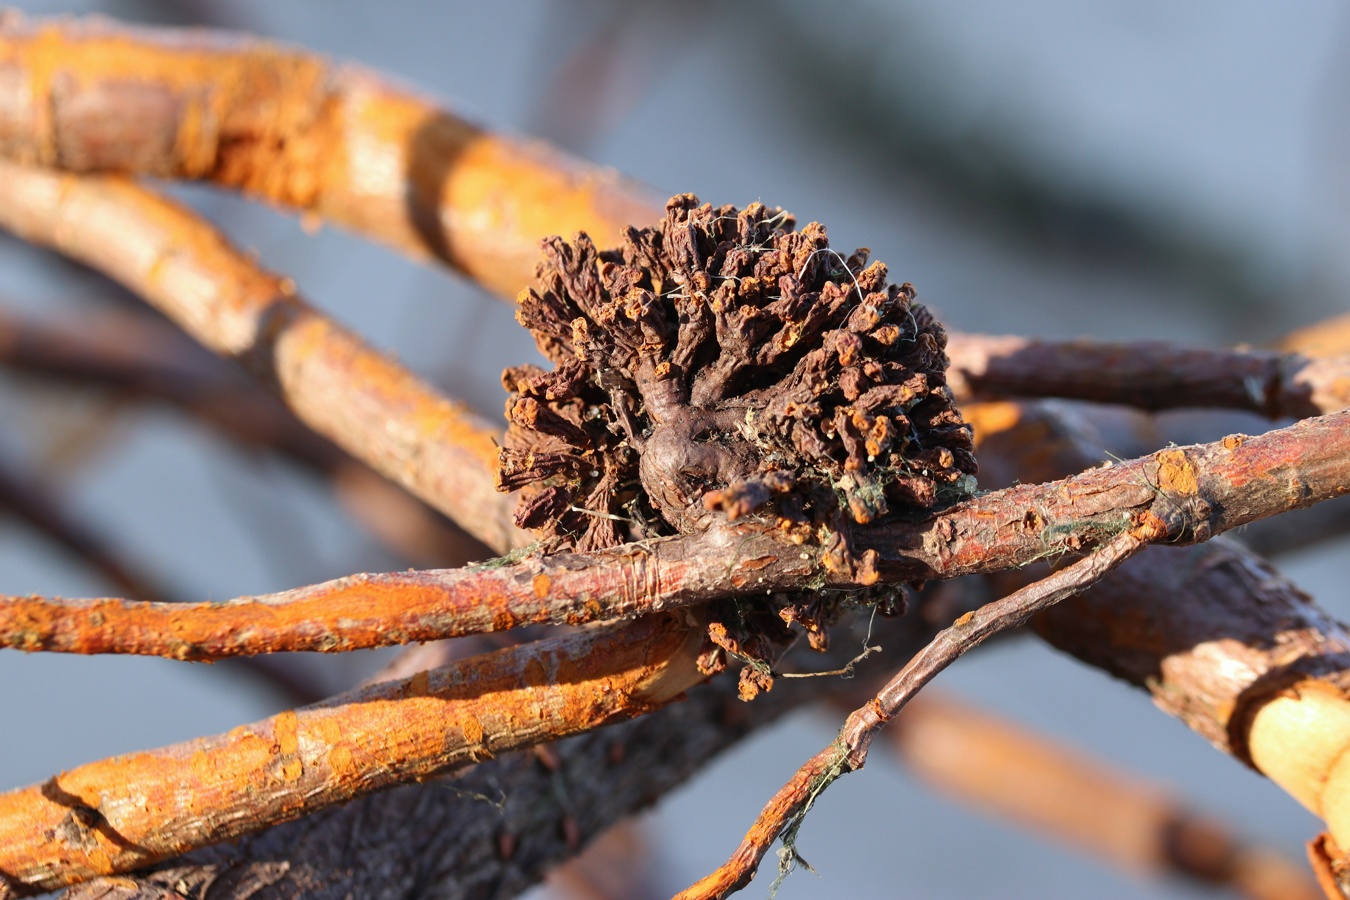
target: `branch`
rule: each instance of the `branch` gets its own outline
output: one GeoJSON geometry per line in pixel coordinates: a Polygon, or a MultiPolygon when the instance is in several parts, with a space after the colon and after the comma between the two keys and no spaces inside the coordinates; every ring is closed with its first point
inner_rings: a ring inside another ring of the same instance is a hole
{"type": "Polygon", "coordinates": [[[859,540],[875,554],[876,570],[859,580],[852,569],[837,571],[819,548],[794,543],[777,530],[758,525],[716,527],[700,533],[635,543],[593,553],[557,554],[496,567],[354,576],[281,593],[217,603],[157,604],[110,599],[69,601],[37,597],[0,599],[0,646],[77,653],[138,653],[194,660],[285,650],[341,651],[500,630],[531,623],[583,624],[672,609],[746,592],[769,593],[791,590],[810,580],[835,588],[863,587],[879,574],[887,581],[915,581],[1003,571],[1063,553],[1079,553],[1112,543],[1121,532],[1142,527],[1173,544],[1197,542],[1255,520],[1340,495],[1350,490],[1350,411],[1301,422],[1263,435],[1160,451],[1150,456],[1041,485],[1018,486],[967,500],[918,523],[895,522],[858,532],[859,540]]]}
{"type": "Polygon", "coordinates": [[[589,554],[564,554],[468,568],[356,575],[279,593],[215,603],[156,603],[109,599],[75,600],[35,597],[0,597],[0,645],[30,651],[81,653],[127,653],[195,660],[287,651],[340,652],[506,630],[529,624],[578,625],[676,609],[737,592],[767,569],[773,580],[767,589],[784,590],[815,572],[815,564],[796,552],[782,560],[783,543],[770,533],[720,527],[698,535],[629,545],[589,554]]]}
{"type": "Polygon", "coordinates": [[[267,273],[225,241],[211,225],[184,208],[122,179],[68,177],[0,162],[0,225],[29,241],[54,248],[106,274],[145,298],[214,352],[237,359],[270,386],[307,425],[445,513],[480,540],[499,550],[521,545],[530,540],[511,523],[511,499],[492,491],[490,476],[497,464],[496,430],[464,406],[447,399],[387,357],[302,302],[289,281],[267,273]]]}
{"type": "Polygon", "coordinates": [[[700,645],[700,632],[666,617],[650,617],[616,630],[590,632],[504,650],[407,679],[366,688],[216,736],[81,766],[33,787],[0,795],[0,875],[16,895],[50,890],[80,880],[141,867],[195,847],[230,839],[396,784],[427,778],[504,752],[578,733],[664,705],[702,678],[692,663],[700,645]]]}
{"type": "Polygon", "coordinates": [[[70,322],[35,321],[0,310],[0,364],[10,370],[67,385],[116,391],[139,401],[169,404],[246,448],[276,451],[328,478],[344,508],[391,551],[421,566],[486,557],[491,553],[444,518],[310,430],[280,402],[228,362],[210,354],[169,325],[142,315],[101,315],[78,326],[70,322]]]}
{"type": "Polygon", "coordinates": [[[1123,532],[1095,553],[1004,598],[959,618],[953,625],[943,630],[898,673],[873,699],[849,715],[837,739],[801,767],[789,782],[771,799],[727,863],[677,896],[676,900],[700,900],[726,897],[748,884],[766,852],[781,835],[785,839],[779,877],[786,876],[798,858],[794,841],[796,828],[821,792],[845,773],[863,768],[872,738],[927,684],[950,664],[994,634],[1023,624],[1030,616],[1084,590],[1163,533],[1161,528],[1145,528],[1123,532]]]}
{"type": "Polygon", "coordinates": [[[1343,315],[1314,324],[1290,333],[1278,342],[1278,347],[1283,350],[1301,353],[1311,357],[1328,357],[1350,353],[1350,314],[1343,315]]]}
{"type": "Polygon", "coordinates": [[[1129,405],[1150,411],[1192,407],[1214,407],[1247,410],[1271,418],[1302,418],[1337,411],[1350,405],[1350,357],[1308,358],[1297,354],[1247,350],[1217,350],[1164,342],[1113,343],[1082,340],[1056,341],[1007,336],[952,334],[948,344],[951,383],[958,396],[986,398],[1019,397],[1054,397],[1129,405]]]}
{"type": "MultiPolygon", "coordinates": [[[[738,700],[736,678],[720,678],[690,691],[689,698],[643,717],[553,744],[548,755],[516,754],[485,761],[452,782],[404,788],[366,797],[236,842],[203,849],[149,872],[92,882],[71,891],[66,900],[126,900],[161,896],[160,889],[170,889],[197,900],[244,898],[260,883],[316,900],[358,897],[386,900],[417,900],[429,896],[513,897],[538,880],[551,865],[571,857],[607,827],[658,801],[743,737],[833,689],[838,682],[827,678],[785,680],[749,704],[738,700]]],[[[901,658],[917,650],[931,634],[919,616],[877,620],[873,640],[901,658]]],[[[822,656],[811,656],[823,668],[843,667],[858,649],[841,641],[822,656]]]]}
{"type": "Polygon", "coordinates": [[[206,180],[281,206],[312,213],[413,254],[440,258],[501,295],[513,296],[532,279],[540,238],[569,223],[565,233],[584,229],[604,245],[616,242],[624,225],[657,219],[660,203],[635,184],[534,141],[515,140],[487,133],[413,92],[395,87],[370,71],[255,40],[197,30],[135,29],[98,19],[27,21],[10,15],[0,25],[0,154],[13,161],[81,172],[130,172],[162,177],[206,180]]]}

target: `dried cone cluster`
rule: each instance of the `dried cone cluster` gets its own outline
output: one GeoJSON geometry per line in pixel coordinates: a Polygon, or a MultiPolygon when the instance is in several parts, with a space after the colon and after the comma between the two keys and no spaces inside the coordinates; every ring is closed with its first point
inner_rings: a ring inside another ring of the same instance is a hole
{"type": "MultiPolygon", "coordinates": [[[[509,425],[501,454],[500,489],[528,488],[517,511],[517,524],[540,532],[549,547],[601,548],[652,536],[703,529],[711,516],[762,516],[819,547],[827,563],[865,583],[875,579],[870,558],[854,553],[851,528],[893,515],[915,515],[970,492],[976,467],[969,428],[954,407],[945,382],[945,333],[907,286],[889,285],[884,264],[867,264],[866,249],[845,258],[829,247],[824,227],[812,222],[798,233],[790,216],[757,203],[745,208],[701,206],[691,194],[670,199],[665,220],[654,228],[628,229],[621,249],[599,251],[584,233],[570,244],[557,237],[545,241],[539,288],[521,294],[518,316],[556,368],[520,366],[504,372],[509,425]]],[[[779,615],[808,625],[820,616],[796,602],[779,615]]]]}

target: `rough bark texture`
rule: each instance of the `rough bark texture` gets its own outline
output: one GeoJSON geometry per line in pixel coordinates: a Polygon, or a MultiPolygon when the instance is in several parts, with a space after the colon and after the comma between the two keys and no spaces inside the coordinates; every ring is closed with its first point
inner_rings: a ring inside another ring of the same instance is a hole
{"type": "MultiPolygon", "coordinates": [[[[126,878],[104,879],[71,889],[66,900],[250,897],[265,900],[367,897],[373,900],[485,900],[512,897],[541,878],[549,867],[570,857],[605,828],[656,802],[742,737],[834,688],[833,678],[788,679],[749,705],[737,699],[736,679],[719,679],[691,691],[688,699],[637,719],[556,743],[548,752],[510,755],[482,763],[458,779],[383,792],[234,843],[200,850],[160,869],[126,878]]],[[[908,617],[879,623],[872,639],[901,659],[920,646],[928,630],[918,618],[908,617]]],[[[816,659],[828,667],[844,666],[857,647],[839,647],[816,659]]]]}
{"type": "MultiPolygon", "coordinates": [[[[878,569],[893,583],[999,572],[1052,556],[1104,547],[1124,532],[1143,528],[1175,545],[1202,541],[1243,524],[1344,494],[1350,486],[1350,412],[1342,412],[1253,437],[1231,436],[1215,443],[1160,451],[1154,455],[1040,485],[1021,485],[973,498],[915,522],[893,521],[855,530],[853,540],[866,547],[874,569],[840,571],[824,549],[776,526],[759,523],[729,524],[717,517],[692,534],[637,542],[587,554],[556,554],[478,568],[356,576],[267,596],[197,604],[140,603],[114,599],[67,601],[37,597],[0,597],[0,646],[68,652],[125,652],[195,659],[283,650],[343,650],[480,633],[535,623],[580,624],[678,608],[747,592],[794,595],[733,639],[744,645],[764,619],[778,624],[764,639],[781,643],[790,638],[782,623],[802,622],[824,600],[801,585],[846,589],[870,586],[878,569]]],[[[805,621],[809,634],[818,634],[823,621],[805,621]]],[[[774,657],[749,654],[770,667],[774,657]]]]}
{"type": "Polygon", "coordinates": [[[1329,677],[1336,684],[1350,689],[1350,633],[1260,558],[1232,542],[1218,540],[1202,546],[1183,548],[1158,547],[1121,567],[1120,571],[1093,591],[1037,618],[1036,629],[1041,636],[1070,654],[1150,692],[1157,704],[1225,752],[1251,763],[1246,738],[1254,712],[1274,695],[1304,679],[1329,677]],[[1231,598],[1242,595],[1255,601],[1235,612],[1231,598]],[[1221,668],[1213,664],[1217,657],[1225,661],[1221,668]]]}
{"type": "Polygon", "coordinates": [[[128,871],[204,845],[237,838],[269,823],[291,820],[395,784],[426,778],[509,751],[584,731],[658,708],[701,680],[692,662],[699,645],[698,630],[659,615],[613,631],[596,631],[501,651],[397,682],[376,685],[215,736],[147,752],[112,758],[64,772],[41,784],[0,795],[0,884],[16,895],[38,893],[97,876],[128,871]]]}
{"type": "MultiPolygon", "coordinates": [[[[299,56],[236,47],[166,46],[147,36],[129,40],[124,34],[68,34],[56,27],[27,28],[7,17],[0,43],[0,154],[80,168],[102,166],[206,178],[302,206],[408,248],[430,248],[470,269],[500,291],[512,294],[528,279],[538,235],[586,229],[605,246],[620,226],[656,218],[622,186],[576,164],[527,150],[476,131],[399,92],[390,91],[363,74],[331,91],[323,78],[343,79],[299,56]],[[279,132],[257,112],[281,109],[279,132]],[[344,131],[339,135],[328,112],[340,111],[344,131]],[[465,210],[491,210],[491,215],[464,219],[465,210]],[[596,200],[604,195],[619,198],[607,210],[596,200]],[[577,219],[597,215],[598,225],[577,219]],[[103,118],[98,109],[117,111],[103,118]]],[[[1341,639],[1334,636],[1324,647],[1301,641],[1286,649],[1277,629],[1316,622],[1322,615],[1313,607],[1289,603],[1289,620],[1252,628],[1252,642],[1235,648],[1219,640],[1192,644],[1194,671],[1223,670],[1234,651],[1245,674],[1226,690],[1244,698],[1241,682],[1290,663],[1283,650],[1313,654],[1302,665],[1316,667],[1315,655],[1325,651],[1331,666],[1344,666],[1341,639]]],[[[1246,578],[1232,577],[1224,613],[1241,633],[1262,619],[1263,596],[1246,578]]],[[[1194,461],[1182,453],[1145,470],[1150,488],[1161,488],[1160,475],[1183,496],[1194,461]]],[[[1138,640],[1136,669],[1165,665],[1168,646],[1138,640]]],[[[1082,636],[1085,655],[1110,658],[1117,631],[1106,628],[1095,645],[1090,634],[1082,636]]],[[[1273,493],[1295,504],[1304,495],[1296,472],[1286,468],[1283,487],[1273,493]]],[[[1227,521],[1226,510],[1203,510],[1187,502],[1191,522],[1227,521]]],[[[1033,518],[1023,520],[1023,532],[1071,541],[1033,518]]],[[[1057,451],[1039,447],[1022,455],[1026,473],[1057,451]]],[[[1207,718],[1203,709],[1187,711],[1202,727],[1234,716],[1220,708],[1207,718]]],[[[1154,590],[1175,584],[1185,573],[1164,569],[1154,590]]],[[[954,571],[977,555],[967,542],[968,554],[950,553],[954,571]]],[[[369,851],[365,857],[378,867],[392,849],[369,851]]],[[[106,230],[101,239],[117,247],[116,234],[106,230]]],[[[397,837],[415,843],[415,829],[397,837]]],[[[1329,436],[1303,432],[1315,441],[1329,436]]],[[[355,840],[359,827],[343,833],[355,840]]]]}
{"type": "Polygon", "coordinates": [[[531,540],[511,524],[508,499],[490,489],[496,458],[495,428],[461,404],[448,400],[411,373],[305,303],[289,280],[267,273],[194,213],[120,178],[82,178],[0,163],[0,226],[36,244],[53,247],[115,279],[145,298],[211,350],[242,363],[275,390],[304,423],[450,516],[468,532],[501,552],[531,540]]]}
{"type": "Polygon", "coordinates": [[[953,389],[965,397],[1055,397],[1124,404],[1147,410],[1199,407],[1243,409],[1272,418],[1302,418],[1336,411],[1350,405],[1350,358],[1339,356],[1324,358],[1250,350],[1221,350],[1158,342],[1047,341],[1014,336],[952,335],[948,345],[953,389]]]}
{"type": "Polygon", "coordinates": [[[635,184],[534,141],[515,140],[486,132],[424,98],[353,65],[333,65],[317,55],[200,31],[140,30],[95,19],[28,22],[8,15],[0,25],[0,155],[15,161],[78,172],[131,172],[169,178],[203,179],[279,205],[312,213],[417,255],[439,257],[503,296],[514,296],[528,281],[538,257],[537,242],[564,221],[593,235],[602,246],[616,244],[622,227],[656,220],[660,202],[635,184]]]}

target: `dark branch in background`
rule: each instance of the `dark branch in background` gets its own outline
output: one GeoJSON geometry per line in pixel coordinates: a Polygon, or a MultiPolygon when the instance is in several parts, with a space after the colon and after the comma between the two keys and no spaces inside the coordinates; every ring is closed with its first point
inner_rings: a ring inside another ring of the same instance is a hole
{"type": "Polygon", "coordinates": [[[488,475],[496,460],[495,428],[462,404],[450,399],[298,298],[293,282],[269,273],[228,243],[212,225],[183,207],[120,178],[79,178],[0,162],[0,225],[36,244],[53,247],[127,285],[214,352],[236,360],[283,400],[305,424],[452,518],[468,532],[500,552],[530,541],[510,523],[509,499],[492,491],[488,475]]]}
{"type": "Polygon", "coordinates": [[[76,321],[34,321],[11,312],[0,311],[0,365],[17,375],[39,378],[73,388],[110,391],[122,398],[174,407],[243,448],[278,453],[327,478],[350,513],[391,551],[419,565],[442,565],[489,557],[492,553],[443,517],[306,427],[277,399],[227,361],[205,350],[178,330],[143,314],[105,312],[76,321]]]}
{"type": "Polygon", "coordinates": [[[1300,355],[1251,350],[1216,350],[1163,342],[1049,341],[1021,337],[954,334],[948,341],[949,378],[955,391],[962,398],[1051,397],[1121,404],[1151,411],[1197,407],[1243,409],[1271,418],[1302,418],[1337,411],[1350,405],[1350,357],[1308,358],[1300,355]]]}
{"type": "MultiPolygon", "coordinates": [[[[797,116],[793,140],[830,143],[830,149],[869,162],[871,184],[888,178],[891,196],[912,189],[917,176],[922,191],[938,195],[932,206],[941,217],[959,216],[964,231],[988,233],[1023,252],[1038,253],[1077,266],[1147,268],[1197,290],[1225,315],[1270,309],[1270,294],[1260,276],[1264,252],[1176,216],[1173,210],[1137,207],[1128,196],[1103,192],[1097,183],[1064,178],[1054,168],[1036,164],[1035,153],[1016,143],[1017,130],[996,116],[953,129],[940,115],[949,96],[934,79],[934,62],[929,45],[942,36],[926,33],[923,9],[909,6],[892,18],[882,18],[864,3],[840,4],[835,16],[850,27],[822,28],[814,4],[757,1],[724,7],[734,19],[727,32],[755,37],[754,51],[740,45],[730,58],[751,68],[767,57],[811,61],[784,69],[785,92],[798,110],[831,109],[831,128],[820,128],[814,116],[797,116]]],[[[1025,110],[1034,118],[1043,111],[1025,110]]]]}

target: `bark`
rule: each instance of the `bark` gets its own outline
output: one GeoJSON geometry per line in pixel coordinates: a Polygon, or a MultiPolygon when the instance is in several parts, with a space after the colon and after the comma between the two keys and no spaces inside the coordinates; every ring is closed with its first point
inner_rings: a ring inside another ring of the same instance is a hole
{"type": "Polygon", "coordinates": [[[291,820],[394,784],[427,778],[512,750],[584,731],[658,708],[703,678],[692,663],[700,644],[697,631],[666,617],[648,617],[616,631],[596,631],[501,651],[396,682],[379,684],[215,736],[147,752],[117,757],[70,770],[32,787],[0,795],[0,882],[16,895],[37,893],[97,876],[132,870],[199,846],[235,838],[269,824],[291,820]]]}
{"type": "Polygon", "coordinates": [[[459,636],[539,623],[582,624],[680,608],[751,591],[766,596],[800,589],[803,584],[837,588],[870,587],[877,572],[887,582],[918,582],[1018,568],[1050,556],[1079,553],[1110,544],[1121,533],[1144,529],[1152,540],[1179,545],[1202,541],[1249,522],[1350,492],[1350,411],[1308,420],[1256,437],[1232,436],[1211,444],[1177,448],[1045,484],[1016,486],[965,501],[920,522],[894,522],[854,532],[854,538],[875,556],[876,571],[860,574],[833,566],[825,546],[794,542],[794,534],[760,524],[718,525],[701,532],[630,544],[588,554],[555,553],[501,566],[356,576],[276,594],[215,603],[165,604],[108,599],[67,601],[37,597],[0,597],[0,646],[61,652],[156,654],[181,659],[203,659],[287,650],[338,651],[459,636]]]}
{"type": "Polygon", "coordinates": [[[1275,850],[1244,840],[1230,825],[1190,807],[1185,800],[1166,789],[1019,728],[1015,723],[931,690],[912,701],[887,736],[903,761],[915,774],[947,796],[958,798],[1021,829],[1030,829],[1131,872],[1155,877],[1176,876],[1208,886],[1222,886],[1253,900],[1312,900],[1322,896],[1301,867],[1275,850]]]}
{"type": "MultiPolygon", "coordinates": [[[[70,387],[114,392],[118,399],[170,406],[236,444],[252,451],[276,452],[328,478],[344,508],[393,553],[423,567],[485,558],[493,554],[443,517],[306,427],[276,398],[227,361],[208,353],[176,329],[143,315],[99,315],[92,321],[34,321],[0,310],[0,364],[10,371],[70,387]]],[[[130,591],[129,595],[145,600],[151,595],[130,591]]]]}
{"type": "Polygon", "coordinates": [[[565,233],[584,229],[605,246],[616,242],[622,226],[656,220],[659,199],[613,173],[576,160],[537,141],[511,139],[485,132],[427,99],[356,66],[332,64],[313,54],[206,32],[137,29],[96,19],[33,21],[9,15],[0,25],[0,155],[14,161],[77,172],[132,172],[160,177],[206,180],[272,203],[316,215],[419,256],[437,256],[498,293],[512,297],[532,279],[540,238],[556,231],[558,221],[571,223],[565,233]]]}
{"type": "Polygon", "coordinates": [[[1350,405],[1350,357],[1307,358],[1298,354],[1250,350],[1218,350],[1161,342],[1114,343],[1091,341],[1049,341],[1012,336],[950,335],[948,351],[952,367],[949,377],[959,396],[988,399],[1007,397],[1053,397],[1122,404],[1148,410],[1200,407],[1242,409],[1271,418],[1302,418],[1336,411],[1350,405]]]}
{"type": "MultiPolygon", "coordinates": [[[[571,857],[607,827],[658,801],[742,737],[837,687],[835,679],[813,678],[784,681],[752,703],[738,701],[736,680],[723,678],[691,690],[688,699],[640,718],[556,743],[551,753],[506,755],[484,762],[454,781],[402,788],[361,798],[342,808],[325,811],[231,844],[199,850],[153,871],[115,879],[102,879],[70,890],[66,900],[189,897],[335,898],[366,897],[387,900],[510,898],[540,879],[550,866],[571,857]]],[[[878,622],[873,638],[891,654],[903,658],[921,646],[929,631],[918,616],[878,622]]],[[[857,648],[840,646],[819,657],[821,667],[843,667],[857,648]]]]}
{"type": "Polygon", "coordinates": [[[306,304],[290,281],[265,272],[194,213],[120,178],[82,178],[0,163],[0,225],[33,243],[50,246],[106,274],[145,298],[214,352],[237,360],[273,388],[304,423],[446,514],[473,535],[499,551],[530,542],[511,522],[508,499],[493,491],[490,474],[496,466],[496,429],[463,405],[446,399],[418,378],[306,304]]]}
{"type": "MultiPolygon", "coordinates": [[[[48,136],[47,144],[55,146],[55,135],[53,130],[43,124],[42,117],[45,110],[58,108],[65,100],[57,96],[47,86],[61,82],[71,94],[79,95],[85,85],[94,84],[104,93],[98,104],[106,100],[110,103],[120,102],[119,91],[123,85],[129,84],[134,88],[138,87],[143,95],[154,95],[158,89],[154,86],[155,79],[164,80],[171,84],[178,84],[177,76],[163,69],[154,74],[154,78],[127,78],[125,70],[118,66],[135,66],[139,57],[151,58],[155,53],[146,51],[136,45],[121,44],[122,50],[120,54],[112,52],[106,44],[97,44],[95,53],[89,54],[91,58],[102,57],[113,60],[112,68],[122,77],[67,78],[64,83],[58,78],[33,80],[33,73],[61,72],[60,66],[67,63],[79,69],[82,76],[89,73],[84,70],[94,63],[83,58],[82,51],[87,47],[76,47],[78,41],[69,39],[57,30],[44,36],[48,44],[64,55],[64,59],[39,51],[21,59],[21,53],[30,53],[26,37],[15,38],[14,43],[5,45],[7,49],[19,48],[15,56],[6,59],[14,65],[2,80],[6,84],[19,85],[7,95],[10,101],[17,97],[23,114],[32,116],[36,121],[37,129],[30,128],[35,122],[22,121],[16,129],[20,136],[18,140],[22,145],[23,135],[31,131],[48,136]],[[25,106],[29,98],[36,98],[36,102],[25,106]],[[144,87],[147,82],[151,83],[149,90],[144,87]]],[[[397,165],[381,170],[385,186],[376,191],[381,197],[402,199],[406,195],[418,198],[410,205],[431,211],[430,218],[439,225],[445,223],[448,218],[442,213],[453,208],[456,195],[452,192],[424,192],[416,188],[409,190],[409,184],[401,180],[411,173],[416,174],[422,171],[420,167],[401,167],[397,165]],[[425,201],[428,196],[434,198],[430,205],[425,201]]],[[[511,282],[521,285],[528,276],[528,264],[526,255],[522,255],[513,263],[500,255],[493,257],[495,246],[483,246],[483,251],[488,257],[497,259],[501,264],[484,277],[497,285],[499,290],[511,289],[504,286],[511,282]],[[511,274],[509,270],[514,265],[520,265],[522,270],[511,274]]],[[[399,213],[382,222],[377,214],[367,218],[349,216],[345,221],[370,233],[393,235],[396,241],[399,234],[407,234],[417,230],[407,228],[407,218],[399,213]]],[[[546,227],[537,227],[538,221],[533,219],[525,243],[531,243],[538,234],[562,232],[567,233],[572,230],[569,208],[565,205],[550,206],[545,202],[540,204],[540,208],[549,210],[550,214],[563,213],[559,218],[549,221],[546,227]],[[569,226],[561,227],[560,222],[568,222],[569,226]]],[[[1244,615],[1252,615],[1252,610],[1246,608],[1246,604],[1259,605],[1264,598],[1259,594],[1251,593],[1249,587],[1240,579],[1234,579],[1230,587],[1234,594],[1229,598],[1232,605],[1227,614],[1242,620],[1244,615]]],[[[70,114],[62,119],[62,132],[67,136],[75,136],[72,143],[64,145],[78,147],[81,133],[93,135],[99,133],[92,121],[95,117],[70,114]]],[[[305,167],[286,164],[269,169],[244,166],[262,181],[264,173],[271,171],[277,173],[276,180],[285,189],[276,191],[278,195],[285,196],[305,193],[287,186],[287,181],[293,177],[297,168],[303,173],[305,167]]],[[[1303,607],[1291,605],[1285,609],[1289,614],[1288,620],[1296,630],[1303,623],[1312,623],[1311,628],[1325,625],[1327,621],[1315,622],[1321,614],[1308,604],[1303,607]]],[[[1221,669],[1226,663],[1226,654],[1231,649],[1221,643],[1211,642],[1206,649],[1207,654],[1196,654],[1196,666],[1206,665],[1215,669],[1221,669]]],[[[362,132],[362,121],[369,126],[370,120],[361,120],[357,115],[350,115],[347,120],[352,130],[342,138],[373,141],[372,146],[379,146],[380,136],[362,132]]],[[[466,153],[457,158],[453,165],[442,165],[441,171],[444,175],[463,162],[469,167],[460,171],[472,170],[473,165],[483,164],[484,169],[491,169],[490,154],[478,158],[466,153]]],[[[510,219],[503,219],[493,223],[492,227],[500,226],[500,230],[485,244],[507,246],[513,242],[510,219]]],[[[111,136],[104,131],[103,136],[109,146],[134,147],[141,138],[141,134],[111,136]]],[[[1330,658],[1330,665],[1342,665],[1336,639],[1326,646],[1305,648],[1317,653],[1326,650],[1330,658]]],[[[1249,649],[1279,650],[1280,644],[1278,637],[1272,638],[1267,632],[1267,638],[1252,648],[1243,647],[1243,654],[1249,649]]],[[[303,143],[297,140],[273,143],[282,146],[281,156],[290,160],[288,147],[302,147],[303,143]]],[[[305,84],[303,78],[273,80],[282,84],[272,96],[278,96],[285,92],[286,85],[292,80],[297,84],[305,84]]],[[[396,147],[388,156],[370,156],[369,160],[397,159],[402,150],[396,147]]],[[[1168,472],[1181,474],[1183,482],[1187,466],[1172,458],[1176,465],[1168,472]]],[[[499,171],[511,173],[513,163],[508,154],[499,171]]],[[[68,165],[85,165],[75,153],[70,160],[56,160],[68,165]]],[[[622,224],[629,220],[642,222],[642,217],[635,215],[625,215],[617,220],[622,224]]],[[[96,108],[97,104],[90,100],[91,95],[83,94],[84,106],[88,109],[96,108]]],[[[1274,624],[1266,622],[1267,629],[1284,627],[1284,622],[1274,624]]],[[[1146,647],[1143,654],[1161,652],[1157,647],[1146,647]]],[[[606,226],[603,222],[598,228],[590,229],[599,236],[606,226]]],[[[1107,656],[1111,654],[1111,647],[1099,647],[1100,652],[1107,656]]],[[[242,52],[238,52],[234,62],[240,62],[246,55],[242,52]]],[[[503,190],[507,195],[511,192],[512,186],[507,182],[503,190]]],[[[453,257],[454,245],[449,245],[446,255],[453,257]]],[[[14,140],[8,133],[4,133],[3,143],[14,140]]],[[[137,121],[136,117],[123,116],[121,121],[137,121]]],[[[1298,702],[1298,697],[1288,696],[1280,699],[1298,702]]],[[[568,196],[575,198],[582,196],[583,192],[573,192],[568,196]]],[[[36,152],[42,148],[31,148],[25,150],[21,147],[22,152],[36,152]]],[[[205,115],[202,120],[214,123],[216,119],[205,115]]],[[[521,177],[522,185],[530,184],[529,177],[521,177]]],[[[151,135],[165,133],[148,129],[145,133],[151,135]]],[[[182,130],[190,139],[192,129],[186,128],[182,130]]],[[[579,202],[572,210],[584,208],[586,204],[579,202]]],[[[245,72],[238,80],[247,81],[249,73],[245,72]]],[[[494,177],[490,172],[483,177],[488,182],[494,177]]],[[[449,173],[448,178],[439,185],[447,184],[454,173],[449,173]]],[[[343,219],[340,213],[332,215],[333,219],[343,219]]],[[[171,97],[175,96],[171,90],[162,93],[171,97]]],[[[245,139],[238,142],[246,146],[251,142],[245,139]]],[[[1308,691],[1308,697],[1315,697],[1316,691],[1308,691]]],[[[1286,704],[1267,704],[1273,707],[1282,707],[1286,704]]],[[[303,175],[314,181],[320,180],[310,175],[303,175]]],[[[156,105],[153,101],[145,105],[152,108],[156,105]]],[[[443,146],[452,146],[454,141],[448,141],[443,146]]],[[[403,206],[385,208],[403,210],[403,206]]],[[[1168,576],[1176,576],[1177,572],[1169,572],[1168,576]]],[[[134,165],[133,161],[118,164],[134,165]]],[[[131,156],[135,156],[142,151],[134,151],[131,156]]],[[[434,235],[434,228],[426,231],[434,235]]],[[[247,104],[241,104],[239,108],[244,109],[247,104]]],[[[333,147],[338,145],[334,142],[329,142],[333,147]]],[[[1296,747],[1296,741],[1288,746],[1296,747]]],[[[257,142],[264,146],[267,141],[257,142]]],[[[216,77],[214,71],[209,78],[216,77]]],[[[204,75],[199,81],[207,80],[204,75]]],[[[222,179],[220,183],[230,183],[222,179]]],[[[201,107],[184,107],[196,109],[201,107]]],[[[185,70],[192,67],[184,66],[185,70]]],[[[490,142],[494,139],[485,138],[490,142]]]]}

